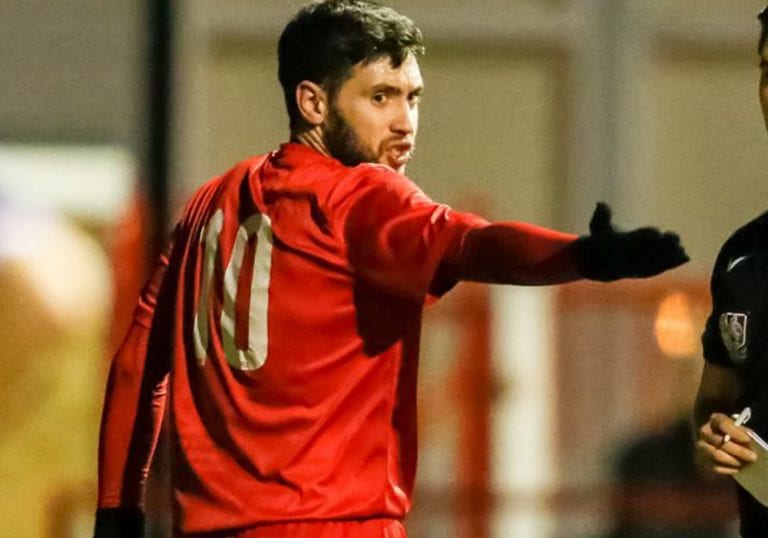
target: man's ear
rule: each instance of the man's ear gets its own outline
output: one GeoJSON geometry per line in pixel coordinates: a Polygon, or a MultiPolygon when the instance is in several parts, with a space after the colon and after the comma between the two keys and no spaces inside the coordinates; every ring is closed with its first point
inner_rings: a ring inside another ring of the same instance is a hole
{"type": "Polygon", "coordinates": [[[321,125],[325,120],[327,116],[327,95],[324,89],[316,83],[305,80],[296,85],[296,101],[300,114],[307,123],[313,126],[321,125]]]}

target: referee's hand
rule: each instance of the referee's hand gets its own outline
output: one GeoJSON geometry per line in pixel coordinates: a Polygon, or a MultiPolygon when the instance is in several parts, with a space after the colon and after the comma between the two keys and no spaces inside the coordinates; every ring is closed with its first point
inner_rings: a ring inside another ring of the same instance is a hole
{"type": "Polygon", "coordinates": [[[94,538],[144,538],[145,516],[143,510],[136,508],[117,507],[115,508],[101,508],[97,510],[94,531],[94,538]]]}
{"type": "Polygon", "coordinates": [[[750,438],[745,427],[735,425],[733,418],[723,413],[713,413],[708,421],[703,424],[697,431],[697,446],[698,460],[702,462],[705,467],[720,475],[735,475],[744,465],[756,461],[757,456],[750,448],[750,438]]]}
{"type": "Polygon", "coordinates": [[[581,274],[588,279],[606,282],[624,278],[644,278],[653,276],[686,263],[689,259],[676,232],[662,232],[654,227],[645,227],[627,231],[623,231],[613,225],[611,208],[604,201],[597,204],[589,225],[590,235],[581,237],[577,240],[576,255],[581,274]]]}

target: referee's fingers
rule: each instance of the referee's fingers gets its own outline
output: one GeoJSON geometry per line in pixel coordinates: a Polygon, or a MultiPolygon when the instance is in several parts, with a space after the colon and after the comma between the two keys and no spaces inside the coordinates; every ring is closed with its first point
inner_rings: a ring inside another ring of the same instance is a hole
{"type": "Polygon", "coordinates": [[[747,446],[735,443],[730,440],[718,447],[719,451],[724,453],[745,463],[751,463],[757,460],[757,455],[747,446]]]}
{"type": "Polygon", "coordinates": [[[714,450],[725,442],[725,433],[721,433],[718,427],[713,420],[710,420],[701,425],[698,432],[698,439],[705,442],[713,447],[714,450]]]}
{"type": "Polygon", "coordinates": [[[725,475],[732,476],[737,474],[739,470],[733,468],[727,467],[715,466],[713,469],[715,473],[719,474],[720,475],[725,475]]]}
{"type": "Polygon", "coordinates": [[[723,436],[727,435],[732,442],[746,446],[750,446],[750,438],[745,428],[736,425],[732,417],[729,416],[722,413],[713,413],[709,422],[713,433],[717,433],[723,436]]]}
{"type": "Polygon", "coordinates": [[[698,439],[703,440],[712,445],[716,447],[720,445],[723,441],[724,435],[717,432],[713,429],[712,419],[702,424],[698,430],[698,439]]]}
{"type": "MultiPolygon", "coordinates": [[[[749,444],[741,444],[725,438],[725,434],[717,433],[721,425],[717,423],[725,416],[717,416],[713,415],[712,420],[704,424],[699,428],[697,446],[700,453],[709,461],[709,465],[717,472],[724,474],[732,474],[731,470],[736,471],[744,464],[756,461],[757,455],[749,448],[749,444]]],[[[742,428],[732,425],[727,425],[727,421],[724,421],[726,432],[742,428]]],[[[743,433],[749,439],[748,435],[744,431],[733,434],[743,433]]],[[[729,421],[731,417],[726,417],[729,421]]]]}
{"type": "Polygon", "coordinates": [[[702,440],[697,443],[698,448],[707,456],[714,471],[720,474],[735,474],[743,466],[744,462],[722,448],[713,445],[702,440]]]}

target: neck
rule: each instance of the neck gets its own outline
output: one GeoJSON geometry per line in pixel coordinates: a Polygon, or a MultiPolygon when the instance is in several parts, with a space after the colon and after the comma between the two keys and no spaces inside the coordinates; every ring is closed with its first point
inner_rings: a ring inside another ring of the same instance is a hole
{"type": "Polygon", "coordinates": [[[301,132],[292,133],[291,137],[291,141],[297,143],[309,146],[324,155],[330,157],[330,154],[323,139],[323,132],[322,127],[319,125],[311,128],[300,131],[301,132]]]}

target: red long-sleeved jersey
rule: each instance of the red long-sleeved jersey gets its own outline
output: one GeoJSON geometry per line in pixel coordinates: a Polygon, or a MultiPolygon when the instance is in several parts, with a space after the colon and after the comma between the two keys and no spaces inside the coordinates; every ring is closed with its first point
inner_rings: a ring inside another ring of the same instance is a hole
{"type": "Polygon", "coordinates": [[[165,406],[170,410],[176,526],[183,532],[214,531],[270,523],[381,517],[401,519],[409,509],[416,464],[415,390],[422,308],[427,293],[443,293],[461,278],[529,284],[555,283],[578,278],[567,248],[575,236],[515,223],[490,225],[487,221],[432,201],[408,179],[383,166],[366,164],[350,168],[303,145],[287,144],[271,154],[247,160],[203,186],[188,203],[167,250],[142,295],[132,327],[114,359],[108,385],[100,440],[99,507],[141,506],[147,471],[165,406]]]}

